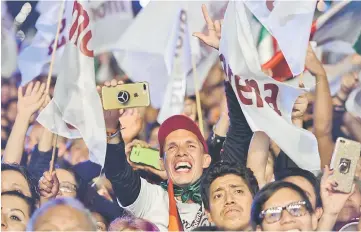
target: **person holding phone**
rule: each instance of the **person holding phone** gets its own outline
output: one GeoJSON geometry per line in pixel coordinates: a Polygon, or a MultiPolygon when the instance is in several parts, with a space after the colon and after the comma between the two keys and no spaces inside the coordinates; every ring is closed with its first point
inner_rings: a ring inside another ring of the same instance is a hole
{"type": "MultiPolygon", "coordinates": [[[[155,172],[170,180],[174,186],[174,197],[182,226],[185,231],[189,231],[198,227],[210,225],[206,212],[201,200],[200,189],[200,181],[205,169],[211,164],[211,158],[208,152],[207,144],[198,127],[190,118],[182,115],[175,115],[164,122],[160,127],[158,137],[160,148],[160,156],[166,171],[155,172]]],[[[113,135],[108,135],[108,142],[106,158],[104,168],[106,177],[111,181],[114,191],[120,206],[128,210],[136,216],[148,220],[156,225],[161,230],[167,230],[169,226],[169,201],[173,200],[168,196],[168,187],[166,183],[162,186],[150,184],[140,176],[139,172],[134,171],[127,160],[133,147],[141,143],[135,141],[125,146],[122,136],[123,130],[127,130],[128,134],[133,128],[121,124],[122,131],[118,125],[118,118],[121,122],[123,117],[132,117],[129,112],[135,110],[128,109],[124,110],[104,110],[105,123],[108,131],[113,131],[113,135]]],[[[226,82],[225,86],[230,120],[230,126],[223,149],[221,159],[232,163],[246,163],[248,148],[253,135],[230,84],[226,82]]],[[[114,87],[123,83],[113,80],[110,82],[106,82],[105,85],[114,87]]],[[[135,137],[139,131],[134,129],[133,133],[135,137]]]]}

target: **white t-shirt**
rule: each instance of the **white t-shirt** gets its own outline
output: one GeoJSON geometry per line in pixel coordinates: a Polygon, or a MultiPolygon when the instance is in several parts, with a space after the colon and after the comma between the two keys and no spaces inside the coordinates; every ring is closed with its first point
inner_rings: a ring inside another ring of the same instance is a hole
{"type": "MultiPolygon", "coordinates": [[[[147,181],[141,178],[141,189],[138,197],[134,203],[126,207],[124,207],[118,202],[120,206],[132,213],[134,216],[145,219],[155,224],[162,231],[168,231],[169,211],[169,204],[168,193],[162,187],[148,183],[147,181]]],[[[206,216],[204,207],[196,203],[183,203],[177,200],[177,205],[180,217],[185,231],[190,231],[200,226],[207,226],[211,225],[206,216]]]]}

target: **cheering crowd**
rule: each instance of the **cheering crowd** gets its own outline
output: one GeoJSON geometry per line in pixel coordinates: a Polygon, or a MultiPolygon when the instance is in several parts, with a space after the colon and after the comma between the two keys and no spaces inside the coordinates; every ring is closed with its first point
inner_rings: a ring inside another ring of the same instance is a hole
{"type": "MultiPolygon", "coordinates": [[[[361,118],[353,113],[346,110],[345,103],[353,90],[360,87],[361,55],[356,53],[349,56],[346,60],[357,68],[340,76],[340,90],[331,95],[327,74],[323,64],[309,44],[307,50],[305,67],[312,75],[316,83],[315,91],[304,93],[297,98],[292,110],[292,124],[313,133],[317,140],[321,165],[317,171],[309,171],[301,168],[263,131],[253,132],[229,80],[224,72],[221,61],[217,60],[210,70],[199,92],[201,107],[196,105],[196,96],[186,96],[181,114],[171,116],[160,124],[156,121],[160,110],[151,107],[103,110],[107,139],[105,162],[103,167],[90,161],[89,149],[83,139],[69,139],[54,134],[36,121],[37,115],[51,102],[57,77],[52,78],[47,92],[46,76],[41,76],[23,87],[19,87],[19,77],[2,78],[1,89],[1,215],[1,229],[5,231],[200,231],[341,231],[361,231],[361,158],[357,164],[351,192],[347,193],[336,191],[337,183],[332,177],[334,171],[330,166],[337,139],[341,137],[361,143],[361,118]],[[134,147],[152,148],[160,152],[160,169],[132,162],[129,157],[134,147]]],[[[204,6],[202,11],[209,32],[193,34],[201,41],[216,50],[220,49],[222,22],[211,18],[204,6]]],[[[131,77],[122,74],[119,67],[112,67],[112,71],[105,81],[97,81],[97,89],[100,96],[102,87],[115,88],[132,82],[131,77]]],[[[109,52],[97,57],[97,62],[110,62],[112,56],[109,52]]],[[[272,69],[261,69],[267,75],[272,76],[272,69]]],[[[284,140],[290,139],[284,133],[284,140]]]]}

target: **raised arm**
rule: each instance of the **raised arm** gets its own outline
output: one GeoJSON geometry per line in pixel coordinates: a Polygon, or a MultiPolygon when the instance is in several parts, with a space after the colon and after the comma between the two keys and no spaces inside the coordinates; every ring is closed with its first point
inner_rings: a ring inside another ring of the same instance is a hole
{"type": "Polygon", "coordinates": [[[2,162],[7,163],[15,163],[19,164],[22,158],[24,147],[24,143],[26,134],[31,116],[42,106],[46,98],[45,92],[45,84],[40,84],[40,82],[36,82],[35,85],[32,82],[28,84],[24,95],[23,92],[23,88],[19,86],[18,93],[17,114],[16,119],[8,140],[5,150],[3,160],[2,162]]]}
{"type": "MultiPolygon", "coordinates": [[[[115,193],[118,200],[123,207],[129,206],[135,202],[140,192],[141,186],[141,181],[140,176],[137,172],[133,171],[132,167],[128,164],[125,152],[125,145],[122,137],[121,128],[126,127],[127,133],[131,133],[132,129],[137,129],[125,124],[124,123],[130,120],[122,120],[122,117],[133,116],[126,113],[128,110],[104,110],[104,116],[107,132],[114,134],[115,135],[108,135],[108,142],[104,167],[105,174],[112,184],[115,193]],[[119,125],[119,121],[124,122],[120,127],[119,125]]],[[[106,82],[105,85],[109,87],[115,87],[124,83],[120,81],[113,80],[110,82],[106,82]]],[[[101,92],[101,88],[97,87],[99,93],[101,92]]],[[[135,131],[136,134],[140,131],[135,131]]]]}
{"type": "Polygon", "coordinates": [[[329,85],[326,74],[321,62],[317,58],[313,51],[311,46],[309,46],[307,51],[306,62],[306,68],[315,76],[316,80],[316,85],[314,107],[314,129],[313,133],[315,134],[318,144],[318,148],[320,156],[322,169],[325,165],[330,165],[334,144],[332,140],[332,127],[333,111],[332,100],[330,92],[329,85]]]}

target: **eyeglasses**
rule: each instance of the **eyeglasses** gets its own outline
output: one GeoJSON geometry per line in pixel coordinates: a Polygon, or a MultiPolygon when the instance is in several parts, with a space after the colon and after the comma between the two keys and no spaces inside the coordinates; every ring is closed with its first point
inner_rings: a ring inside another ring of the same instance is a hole
{"type": "Polygon", "coordinates": [[[294,202],[289,204],[289,205],[281,207],[275,207],[264,210],[259,214],[260,219],[264,220],[269,224],[275,223],[281,219],[283,210],[287,210],[288,213],[293,216],[296,217],[304,216],[307,212],[306,203],[305,201],[301,201],[297,202],[294,202]]]}
{"type": "Polygon", "coordinates": [[[60,191],[64,193],[73,193],[77,191],[77,187],[75,185],[67,183],[60,183],[59,190],[60,191]]]}

